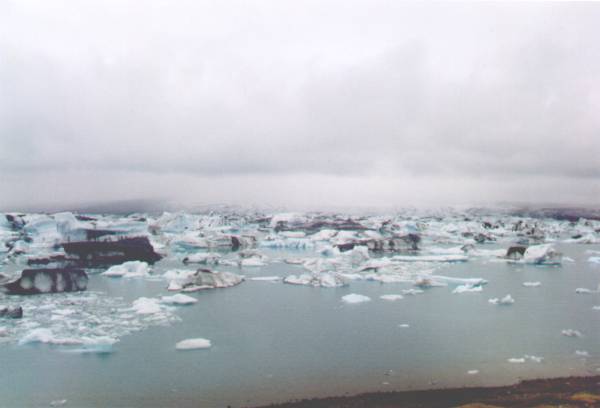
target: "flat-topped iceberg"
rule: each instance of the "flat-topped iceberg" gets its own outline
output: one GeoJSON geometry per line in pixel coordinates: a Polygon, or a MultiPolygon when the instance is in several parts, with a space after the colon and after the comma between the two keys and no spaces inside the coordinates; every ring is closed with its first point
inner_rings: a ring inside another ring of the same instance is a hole
{"type": "Polygon", "coordinates": [[[176,344],[175,348],[178,350],[184,350],[205,349],[212,347],[210,340],[202,338],[192,338],[190,339],[182,340],[176,344]]]}
{"type": "Polygon", "coordinates": [[[367,296],[362,295],[353,293],[353,294],[346,295],[342,297],[342,301],[345,303],[350,304],[356,304],[363,303],[371,301],[371,298],[367,296]]]}
{"type": "Polygon", "coordinates": [[[347,285],[347,281],[341,274],[323,272],[319,273],[296,275],[290,275],[284,278],[283,282],[288,284],[312,286],[315,287],[323,287],[328,288],[339,287],[347,285]]]}
{"type": "Polygon", "coordinates": [[[150,267],[146,262],[138,261],[129,261],[120,265],[116,265],[111,267],[100,275],[111,277],[122,277],[126,278],[145,277],[149,276],[150,271],[150,267]]]}

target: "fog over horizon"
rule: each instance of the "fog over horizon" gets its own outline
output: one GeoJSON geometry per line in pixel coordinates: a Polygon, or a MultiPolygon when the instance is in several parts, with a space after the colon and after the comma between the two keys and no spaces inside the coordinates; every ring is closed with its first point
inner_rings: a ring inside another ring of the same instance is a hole
{"type": "Polygon", "coordinates": [[[507,202],[598,206],[600,179],[600,3],[409,3],[374,1],[224,1],[220,2],[114,1],[7,1],[0,2],[0,210],[70,206],[130,200],[158,200],[188,206],[219,203],[293,208],[442,206],[507,202]]]}

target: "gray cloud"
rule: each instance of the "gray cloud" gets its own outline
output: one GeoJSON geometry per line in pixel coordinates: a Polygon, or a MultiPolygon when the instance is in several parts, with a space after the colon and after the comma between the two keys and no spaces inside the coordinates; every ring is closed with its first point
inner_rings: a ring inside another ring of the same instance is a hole
{"type": "Polygon", "coordinates": [[[205,2],[76,2],[8,1],[0,4],[0,206],[15,207],[34,199],[49,202],[154,197],[159,196],[181,201],[220,201],[295,204],[414,204],[467,202],[487,199],[594,203],[600,190],[600,44],[600,5],[540,3],[474,4],[355,2],[205,2]],[[252,190],[240,185],[250,182],[258,187],[252,190]],[[44,191],[43,195],[31,196],[30,190],[44,191]]]}

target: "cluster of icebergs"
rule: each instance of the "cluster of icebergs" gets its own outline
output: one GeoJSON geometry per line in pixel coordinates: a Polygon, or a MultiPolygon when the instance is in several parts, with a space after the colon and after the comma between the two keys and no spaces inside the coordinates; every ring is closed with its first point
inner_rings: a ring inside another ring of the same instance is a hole
{"type": "MultiPolygon", "coordinates": [[[[577,221],[478,211],[449,211],[424,214],[408,211],[390,215],[364,215],[360,216],[314,213],[265,213],[249,211],[198,214],[180,213],[113,215],[59,213],[55,214],[0,214],[0,287],[16,279],[25,267],[42,268],[62,262],[70,255],[66,251],[72,243],[114,241],[134,237],[151,249],[151,260],[138,259],[130,254],[117,255],[128,260],[85,269],[88,274],[98,274],[104,279],[121,278],[125,285],[128,280],[143,279],[164,282],[165,294],[154,298],[142,297],[126,305],[121,299],[94,292],[55,294],[40,298],[5,297],[0,292],[0,304],[23,306],[24,320],[0,325],[0,339],[17,338],[24,342],[78,345],[88,349],[91,344],[100,344],[104,350],[121,335],[154,324],[163,324],[177,320],[177,307],[196,304],[198,299],[187,294],[194,291],[229,288],[247,281],[326,288],[347,286],[358,280],[382,283],[405,283],[415,287],[380,296],[382,300],[392,301],[419,294],[432,287],[446,287],[454,294],[482,292],[488,282],[481,278],[445,276],[441,271],[455,264],[481,260],[524,265],[557,266],[568,260],[556,249],[559,244],[587,245],[600,243],[600,221],[581,218],[577,221]],[[263,267],[285,265],[282,273],[259,276],[263,267]],[[65,299],[73,299],[75,306],[61,312],[60,304],[65,299]],[[52,323],[44,326],[42,318],[46,318],[52,323]]],[[[371,299],[363,295],[349,293],[341,301],[351,304],[367,302],[371,299]]],[[[493,305],[509,305],[515,303],[511,295],[488,299],[493,305]]],[[[588,250],[588,262],[600,264],[600,251],[588,250]]],[[[177,348],[197,348],[203,345],[202,339],[193,339],[177,348]]],[[[597,293],[596,289],[576,288],[576,294],[597,293]]],[[[110,262],[112,254],[100,254],[102,262],[110,262]]],[[[541,286],[538,281],[522,283],[527,287],[541,286]]]]}

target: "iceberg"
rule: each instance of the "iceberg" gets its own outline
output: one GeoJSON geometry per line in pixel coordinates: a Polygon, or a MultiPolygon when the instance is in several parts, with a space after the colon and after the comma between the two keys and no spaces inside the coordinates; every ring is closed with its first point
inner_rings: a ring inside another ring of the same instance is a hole
{"type": "Polygon", "coordinates": [[[214,253],[197,253],[186,256],[183,260],[183,264],[188,264],[192,263],[208,265],[216,265],[220,262],[221,255],[214,253]]]}
{"type": "Polygon", "coordinates": [[[504,297],[500,299],[498,298],[489,298],[488,302],[495,305],[511,305],[515,302],[513,298],[512,298],[510,294],[509,294],[504,297]]]}
{"type": "Polygon", "coordinates": [[[462,255],[456,255],[451,254],[447,255],[397,255],[390,258],[394,261],[405,262],[465,262],[468,260],[468,256],[462,255]]]}
{"type": "Polygon", "coordinates": [[[132,309],[138,314],[153,314],[160,313],[162,310],[159,300],[157,299],[141,297],[136,300],[133,303],[132,309]]]}
{"type": "Polygon", "coordinates": [[[363,303],[371,301],[370,297],[358,294],[350,294],[342,297],[342,301],[345,303],[350,304],[356,304],[363,303]]]}
{"type": "Polygon", "coordinates": [[[565,329],[561,331],[561,334],[567,337],[582,337],[582,333],[580,331],[572,329],[565,329]]]}
{"type": "Polygon", "coordinates": [[[482,286],[476,286],[469,284],[465,284],[467,285],[460,285],[455,288],[452,293],[455,294],[465,293],[480,292],[483,290],[482,286]]]}
{"type": "Polygon", "coordinates": [[[120,265],[116,265],[111,267],[100,275],[111,277],[121,277],[128,278],[145,277],[149,276],[150,269],[148,264],[146,262],[138,261],[129,261],[120,265]]]}
{"type": "Polygon", "coordinates": [[[175,344],[177,345],[174,347],[178,350],[185,350],[202,349],[206,349],[212,347],[210,340],[202,338],[192,338],[190,339],[183,340],[175,344]]]}
{"type": "Polygon", "coordinates": [[[391,294],[387,295],[384,295],[380,296],[380,299],[388,301],[394,301],[403,299],[404,297],[403,295],[395,294],[391,294]]]}
{"type": "Polygon", "coordinates": [[[198,302],[198,299],[197,299],[193,297],[181,294],[175,294],[177,295],[169,296],[162,296],[160,300],[161,302],[162,303],[174,305],[188,305],[193,304],[198,302]]]}
{"type": "Polygon", "coordinates": [[[342,277],[342,275],[334,273],[321,272],[323,273],[319,273],[296,275],[288,275],[283,281],[284,283],[298,285],[303,285],[317,287],[323,287],[328,288],[339,287],[347,285],[346,279],[342,277]]]}
{"type": "Polygon", "coordinates": [[[562,258],[562,254],[554,250],[553,246],[550,244],[545,244],[543,245],[537,245],[528,247],[523,256],[523,262],[532,264],[541,265],[560,265],[562,258]]]}

